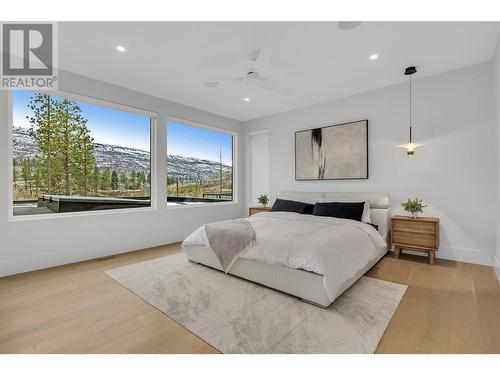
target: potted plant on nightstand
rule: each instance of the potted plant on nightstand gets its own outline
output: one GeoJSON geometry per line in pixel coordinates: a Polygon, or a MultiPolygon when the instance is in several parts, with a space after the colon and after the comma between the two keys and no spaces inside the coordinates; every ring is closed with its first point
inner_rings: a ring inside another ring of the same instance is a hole
{"type": "Polygon", "coordinates": [[[418,198],[413,198],[415,199],[409,199],[405,201],[401,204],[405,211],[409,213],[412,218],[417,218],[419,213],[423,213],[423,209],[428,205],[424,205],[422,200],[418,198]]]}
{"type": "Polygon", "coordinates": [[[262,207],[266,207],[269,201],[269,199],[267,195],[265,194],[258,196],[258,203],[262,205],[262,207]]]}

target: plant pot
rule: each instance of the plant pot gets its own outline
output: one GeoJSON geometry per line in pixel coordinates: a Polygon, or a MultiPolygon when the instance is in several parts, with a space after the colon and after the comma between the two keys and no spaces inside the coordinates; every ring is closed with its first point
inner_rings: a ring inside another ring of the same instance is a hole
{"type": "Polygon", "coordinates": [[[419,213],[417,212],[410,212],[410,217],[415,218],[417,218],[419,213]]]}
{"type": "Polygon", "coordinates": [[[266,208],[267,206],[267,204],[261,204],[262,209],[263,208],[266,208]]]}

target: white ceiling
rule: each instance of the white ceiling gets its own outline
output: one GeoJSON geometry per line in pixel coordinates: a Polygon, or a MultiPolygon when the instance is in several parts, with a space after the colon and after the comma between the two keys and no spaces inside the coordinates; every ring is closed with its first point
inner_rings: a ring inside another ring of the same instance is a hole
{"type": "Polygon", "coordinates": [[[355,29],[347,31],[339,30],[336,22],[213,22],[209,23],[191,22],[172,22],[158,23],[126,22],[80,23],[67,22],[59,24],[59,66],[63,69],[242,121],[253,119],[397,83],[404,81],[403,70],[407,65],[418,65],[420,69],[415,78],[435,74],[492,59],[500,27],[500,23],[468,22],[365,22],[355,29]],[[291,89],[291,94],[282,94],[256,88],[244,82],[230,83],[209,89],[201,84],[202,80],[242,75],[250,68],[252,53],[259,50],[265,44],[272,50],[269,66],[270,77],[291,89]],[[120,54],[115,48],[118,44],[126,47],[126,52],[120,54]],[[380,58],[372,62],[368,57],[375,52],[380,58]],[[251,102],[244,102],[243,97],[251,97],[251,102]]]}

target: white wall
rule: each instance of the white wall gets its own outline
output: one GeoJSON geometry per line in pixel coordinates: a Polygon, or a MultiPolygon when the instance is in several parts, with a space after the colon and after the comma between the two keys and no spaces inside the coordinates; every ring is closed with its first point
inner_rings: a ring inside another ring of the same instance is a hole
{"type": "Polygon", "coordinates": [[[8,220],[8,206],[9,196],[5,183],[8,179],[8,171],[11,160],[7,153],[9,128],[7,95],[5,91],[0,92],[0,179],[4,183],[0,191],[0,276],[12,274],[149,247],[182,240],[193,230],[207,222],[239,217],[244,213],[244,198],[243,168],[239,168],[236,178],[237,196],[237,204],[180,208],[167,208],[164,182],[166,178],[165,164],[166,156],[166,132],[164,124],[168,115],[222,128],[237,132],[237,165],[242,165],[244,150],[244,143],[241,134],[241,123],[236,121],[109,84],[69,73],[60,72],[59,90],[87,96],[147,110],[158,113],[156,157],[159,161],[156,166],[156,181],[153,186],[154,194],[158,195],[158,204],[155,210],[129,212],[111,211],[68,217],[49,215],[43,219],[32,220],[29,218],[8,220]]]}
{"type": "Polygon", "coordinates": [[[494,75],[493,79],[494,91],[494,117],[496,134],[494,138],[495,146],[495,161],[496,159],[495,172],[496,179],[495,188],[496,193],[495,228],[494,227],[495,234],[495,251],[493,255],[493,265],[495,269],[497,277],[500,283],[500,214],[499,216],[500,208],[500,150],[498,146],[500,143],[500,39],[499,37],[493,61],[494,67],[494,75]]]}
{"type": "MultiPolygon", "coordinates": [[[[493,222],[500,207],[498,198],[495,208],[495,173],[500,165],[500,155],[495,163],[494,148],[500,141],[500,109],[496,100],[496,130],[493,124],[493,72],[495,66],[495,89],[500,92],[499,50],[494,61],[414,81],[414,131],[416,140],[429,144],[418,151],[414,159],[409,160],[394,145],[407,140],[407,85],[397,85],[245,123],[243,135],[240,122],[70,73],[61,72],[60,86],[61,90],[157,112],[161,126],[168,115],[207,124],[238,132],[238,147],[237,204],[231,205],[167,209],[163,183],[167,178],[162,162],[156,164],[158,208],[148,211],[124,212],[116,211],[62,218],[56,215],[40,220],[8,220],[8,190],[0,188],[0,276],[89,259],[181,240],[195,228],[206,222],[244,216],[249,199],[247,189],[249,174],[246,146],[250,132],[269,128],[269,187],[272,200],[279,190],[342,191],[385,191],[390,193],[394,212],[400,212],[399,202],[411,196],[422,197],[429,205],[425,214],[439,216],[441,220],[441,246],[438,257],[491,264],[496,232],[496,261],[500,256],[500,221],[493,222]],[[294,180],[294,131],[303,129],[367,118],[369,122],[369,137],[370,179],[365,181],[342,181],[298,182],[294,180]]],[[[8,144],[8,106],[6,92],[0,92],[0,155],[0,181],[8,181],[8,171],[11,161],[6,152],[8,144]]],[[[166,159],[165,127],[158,126],[157,159],[166,159]]],[[[496,174],[497,189],[500,185],[500,174],[496,174]]]]}
{"type": "Polygon", "coordinates": [[[269,195],[269,135],[267,130],[248,135],[249,137],[248,156],[248,164],[249,170],[248,175],[249,181],[248,194],[248,202],[253,205],[256,205],[258,197],[263,194],[269,195]]]}
{"type": "Polygon", "coordinates": [[[400,202],[409,197],[420,197],[429,205],[424,214],[439,217],[441,221],[441,244],[438,257],[491,265],[493,243],[494,195],[494,139],[492,85],[493,64],[488,62],[418,80],[418,73],[414,82],[414,137],[417,142],[429,143],[426,147],[419,149],[413,159],[407,159],[403,151],[393,146],[407,142],[408,132],[408,83],[401,84],[248,122],[244,125],[247,133],[261,129],[269,129],[270,169],[270,191],[272,204],[277,192],[284,190],[309,191],[363,191],[388,192],[391,196],[393,213],[401,212],[400,202]],[[369,179],[353,181],[294,181],[294,132],[298,130],[352,121],[362,119],[369,119],[369,179]]]}

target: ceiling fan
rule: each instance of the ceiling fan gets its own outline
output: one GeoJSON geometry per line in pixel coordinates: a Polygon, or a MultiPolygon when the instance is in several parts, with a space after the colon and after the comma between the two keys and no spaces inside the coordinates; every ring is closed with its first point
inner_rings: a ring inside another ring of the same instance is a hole
{"type": "Polygon", "coordinates": [[[255,52],[252,58],[252,65],[244,75],[230,78],[224,78],[208,80],[203,80],[202,84],[209,88],[215,88],[224,83],[237,82],[247,83],[262,89],[268,90],[284,94],[289,94],[291,91],[275,81],[268,76],[268,68],[270,57],[270,50],[264,46],[260,51],[255,52]]]}

